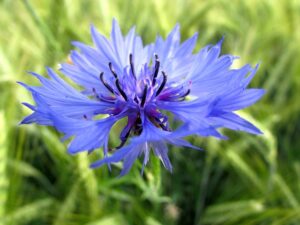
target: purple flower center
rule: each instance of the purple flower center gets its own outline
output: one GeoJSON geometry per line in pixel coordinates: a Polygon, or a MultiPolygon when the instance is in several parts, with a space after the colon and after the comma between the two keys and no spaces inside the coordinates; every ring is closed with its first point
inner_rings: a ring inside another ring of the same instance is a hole
{"type": "Polygon", "coordinates": [[[167,74],[163,71],[160,70],[160,63],[159,58],[156,54],[152,64],[144,64],[143,68],[139,71],[136,71],[133,61],[133,57],[131,53],[129,56],[129,66],[124,69],[124,73],[120,75],[116,73],[111,62],[108,64],[112,77],[104,78],[105,74],[100,72],[100,79],[104,87],[108,90],[108,94],[104,95],[98,95],[95,89],[93,89],[95,96],[98,100],[112,104],[111,110],[108,114],[115,115],[122,113],[127,117],[127,123],[121,132],[120,136],[121,144],[115,148],[117,149],[122,148],[130,135],[139,136],[143,129],[143,118],[147,117],[155,126],[167,131],[171,130],[168,122],[168,118],[165,114],[161,113],[156,103],[158,101],[167,101],[171,102],[178,101],[184,101],[191,91],[182,84],[172,83],[168,83],[167,74]]]}

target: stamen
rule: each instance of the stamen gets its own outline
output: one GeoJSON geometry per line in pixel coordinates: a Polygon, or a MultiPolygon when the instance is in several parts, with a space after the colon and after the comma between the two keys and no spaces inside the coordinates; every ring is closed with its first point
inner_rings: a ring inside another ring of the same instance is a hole
{"type": "Polygon", "coordinates": [[[148,87],[146,84],[145,86],[142,97],[141,104],[142,108],[144,105],[146,100],[148,87]]]}
{"type": "Polygon", "coordinates": [[[112,87],[105,81],[103,77],[104,75],[103,71],[102,73],[101,71],[99,78],[100,76],[100,79],[104,86],[113,94],[114,94],[114,91],[112,87]]]}
{"type": "Polygon", "coordinates": [[[155,118],[155,120],[162,129],[166,131],[170,131],[169,127],[168,126],[164,124],[165,123],[161,121],[157,118],[155,118]]]}
{"type": "Polygon", "coordinates": [[[158,118],[156,114],[155,116],[153,116],[149,117],[150,121],[157,127],[159,127],[163,129],[165,131],[171,131],[170,129],[167,121],[165,121],[165,116],[161,117],[163,118],[158,118]],[[160,120],[163,119],[162,121],[160,120]]]}
{"type": "Polygon", "coordinates": [[[99,95],[97,93],[95,88],[92,88],[92,90],[94,94],[95,97],[99,100],[100,100],[99,95]]]}
{"type": "Polygon", "coordinates": [[[142,121],[139,115],[138,114],[137,120],[136,118],[135,124],[133,128],[134,133],[135,135],[139,135],[141,134],[143,129],[142,126],[142,121]]]}
{"type": "Polygon", "coordinates": [[[159,71],[160,63],[160,62],[157,55],[155,55],[156,60],[155,61],[155,68],[153,76],[152,85],[153,87],[155,85],[157,76],[159,71]]]}
{"type": "Polygon", "coordinates": [[[136,97],[135,95],[134,100],[138,105],[139,103],[137,96],[136,97]]]}
{"type": "Polygon", "coordinates": [[[121,140],[121,142],[117,147],[113,148],[109,148],[109,151],[114,151],[119,149],[123,147],[125,144],[129,136],[131,130],[130,129],[126,135],[124,140],[121,140]]]}
{"type": "Polygon", "coordinates": [[[108,103],[114,104],[114,99],[108,99],[107,97],[103,96],[97,96],[97,98],[101,101],[108,103]]]}
{"type": "Polygon", "coordinates": [[[132,54],[130,54],[129,57],[130,64],[131,72],[134,78],[136,79],[135,70],[134,69],[134,65],[133,61],[132,54]]]}
{"type": "Polygon", "coordinates": [[[116,73],[112,67],[112,63],[110,62],[109,61],[109,65],[110,71],[111,71],[113,75],[116,79],[115,83],[117,88],[119,92],[125,100],[126,102],[127,100],[127,96],[123,90],[122,89],[120,85],[120,83],[118,79],[118,77],[116,73]]]}
{"type": "Polygon", "coordinates": [[[117,78],[117,74],[116,73],[112,67],[112,63],[110,61],[109,63],[109,67],[111,72],[115,78],[117,78]]]}
{"type": "Polygon", "coordinates": [[[180,96],[176,99],[173,101],[180,101],[178,102],[184,101],[186,96],[189,95],[190,91],[190,89],[188,89],[187,92],[180,96]]]}
{"type": "Polygon", "coordinates": [[[186,93],[181,96],[181,98],[184,98],[190,94],[190,89],[188,89],[186,93]]]}
{"type": "Polygon", "coordinates": [[[83,116],[85,120],[86,119],[87,121],[87,115],[84,114],[83,116]]]}
{"type": "Polygon", "coordinates": [[[118,77],[116,80],[116,86],[118,90],[122,96],[125,100],[126,102],[127,100],[127,96],[123,90],[122,89],[119,82],[118,77]]]}
{"type": "Polygon", "coordinates": [[[159,88],[156,93],[156,97],[157,96],[160,94],[164,87],[167,81],[167,76],[163,70],[162,72],[163,76],[163,80],[159,88]]]}
{"type": "Polygon", "coordinates": [[[122,148],[126,142],[128,138],[131,131],[131,128],[124,137],[125,139],[121,141],[121,143],[116,147],[115,148],[116,150],[122,148]]]}

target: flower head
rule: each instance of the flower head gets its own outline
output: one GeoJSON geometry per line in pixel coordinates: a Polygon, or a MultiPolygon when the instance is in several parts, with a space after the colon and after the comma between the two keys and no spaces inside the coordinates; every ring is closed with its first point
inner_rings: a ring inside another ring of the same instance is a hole
{"type": "Polygon", "coordinates": [[[65,134],[64,139],[72,138],[67,151],[72,154],[84,151],[91,152],[98,148],[103,148],[105,157],[90,166],[94,167],[124,161],[124,166],[121,175],[126,174],[138,156],[144,154],[143,166],[147,164],[151,149],[163,164],[171,172],[172,167],[168,157],[168,144],[199,149],[182,138],[189,135],[212,136],[219,138],[226,138],[216,130],[223,127],[235,130],[240,130],[255,134],[261,133],[256,127],[233,112],[253,104],[263,95],[264,91],[260,89],[247,89],[248,85],[256,72],[257,68],[246,65],[239,69],[231,69],[232,64],[236,57],[229,55],[220,55],[223,38],[215,45],[206,46],[197,53],[192,53],[197,39],[197,34],[182,43],[180,41],[179,25],[174,28],[165,40],[159,36],[154,43],[144,46],[140,37],[136,35],[134,27],[124,37],[116,21],[114,20],[110,39],[106,38],[97,32],[95,28],[91,25],[91,33],[95,48],[78,42],[72,42],[81,52],[72,51],[70,55],[72,63],[62,63],[60,71],[85,89],[80,92],[65,81],[51,69],[47,68],[49,79],[34,73],[30,73],[38,79],[42,85],[37,87],[19,83],[31,92],[36,105],[24,104],[34,112],[22,121],[23,124],[34,123],[55,127],[59,131],[65,134]],[[118,146],[108,146],[109,134],[113,125],[124,117],[127,121],[119,135],[120,142],[118,146]],[[178,122],[174,125],[173,116],[178,122]]]}

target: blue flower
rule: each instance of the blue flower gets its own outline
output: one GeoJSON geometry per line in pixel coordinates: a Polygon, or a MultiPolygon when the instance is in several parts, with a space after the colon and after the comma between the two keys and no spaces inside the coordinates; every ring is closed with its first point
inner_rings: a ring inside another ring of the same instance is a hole
{"type": "Polygon", "coordinates": [[[91,25],[91,33],[95,48],[79,42],[72,42],[80,51],[72,51],[70,55],[72,63],[63,63],[60,70],[64,75],[83,88],[82,92],[74,88],[51,69],[47,68],[49,79],[34,73],[30,73],[40,81],[41,86],[30,86],[19,82],[31,92],[36,105],[24,104],[34,112],[22,121],[23,124],[34,123],[49,126],[53,126],[59,131],[65,134],[64,140],[71,138],[67,151],[72,154],[84,151],[91,152],[98,148],[103,148],[104,158],[92,164],[92,168],[107,164],[123,161],[123,168],[121,175],[126,174],[139,156],[144,155],[143,168],[147,164],[151,150],[162,162],[166,169],[172,172],[172,166],[168,156],[168,144],[199,149],[182,138],[189,135],[208,136],[225,139],[226,137],[219,133],[217,129],[224,127],[234,130],[239,130],[255,134],[261,133],[254,125],[239,116],[234,112],[253,104],[263,96],[265,90],[246,88],[257,71],[258,66],[246,65],[238,69],[231,69],[232,64],[236,57],[229,55],[220,55],[223,38],[215,45],[208,45],[196,53],[192,53],[197,39],[197,34],[182,43],[180,41],[180,34],[178,24],[165,39],[159,36],[153,44],[143,45],[141,37],[135,34],[135,28],[131,29],[124,37],[114,19],[110,40],[103,36],[91,25]],[[124,118],[127,122],[120,132],[119,138],[120,142],[118,146],[109,146],[109,134],[115,123],[124,118]]]}

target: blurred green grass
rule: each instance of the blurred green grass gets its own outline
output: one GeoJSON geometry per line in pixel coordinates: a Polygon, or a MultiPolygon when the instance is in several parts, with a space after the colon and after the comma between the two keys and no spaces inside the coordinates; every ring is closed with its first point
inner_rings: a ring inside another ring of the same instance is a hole
{"type": "Polygon", "coordinates": [[[299,102],[300,90],[300,2],[296,0],[253,0],[237,1],[218,0],[206,1],[192,0],[112,1],[76,1],[66,0],[24,1],[2,0],[0,4],[0,190],[0,224],[15,225],[23,224],[38,225],[50,224],[61,225],[86,225],[145,224],[149,225],[202,224],[254,225],[258,224],[291,225],[300,224],[300,138],[300,106],[299,102]],[[113,16],[118,20],[124,33],[134,24],[146,43],[152,42],[158,32],[165,36],[178,21],[180,25],[183,39],[199,30],[198,48],[210,43],[214,43],[225,34],[224,52],[242,56],[236,66],[249,62],[253,65],[260,61],[260,68],[251,86],[265,88],[268,92],[258,104],[242,112],[265,133],[258,137],[247,134],[223,131],[230,137],[230,141],[218,141],[214,139],[193,138],[193,142],[207,150],[202,153],[184,149],[171,148],[170,153],[174,168],[173,175],[161,169],[158,161],[153,158],[143,177],[139,173],[140,166],[138,162],[127,176],[117,179],[118,169],[114,168],[112,174],[104,167],[93,171],[88,168],[89,163],[100,155],[85,155],[70,156],[66,152],[66,145],[59,142],[59,136],[53,129],[35,126],[18,126],[19,120],[30,112],[19,104],[24,101],[31,102],[30,95],[15,83],[19,80],[36,84],[36,80],[26,74],[27,70],[45,74],[44,66],[58,67],[58,63],[67,60],[68,53],[72,48],[70,41],[75,40],[90,43],[89,24],[94,23],[103,34],[109,35],[113,16]]]}

